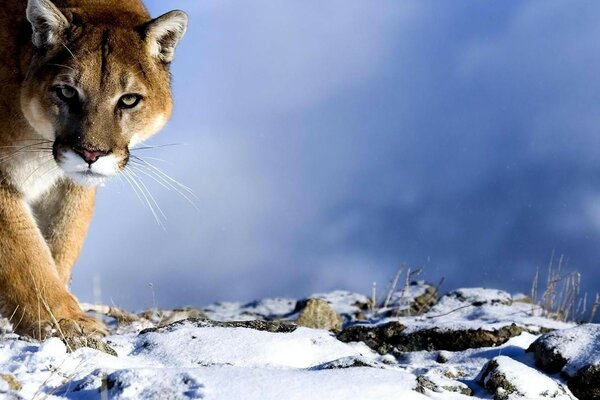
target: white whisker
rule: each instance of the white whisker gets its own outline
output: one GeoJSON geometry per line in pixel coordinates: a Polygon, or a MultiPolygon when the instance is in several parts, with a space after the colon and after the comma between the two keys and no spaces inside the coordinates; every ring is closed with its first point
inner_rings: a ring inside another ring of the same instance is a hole
{"type": "Polygon", "coordinates": [[[61,45],[67,50],[74,60],[78,61],[77,57],[74,54],[67,46],[64,42],[61,42],[61,45]]]}
{"type": "Polygon", "coordinates": [[[150,198],[157,208],[158,210],[165,220],[167,220],[166,216],[158,204],[148,188],[140,177],[132,170],[129,172],[137,179],[139,183],[146,192],[150,198]]]}
{"type": "Polygon", "coordinates": [[[135,160],[132,164],[136,165],[139,167],[144,168],[150,173],[154,175],[158,179],[163,182],[180,195],[187,201],[198,211],[198,208],[192,199],[181,190],[179,188],[183,189],[196,199],[197,198],[191,189],[175,180],[154,166],[146,162],[144,164],[136,163],[135,160]]]}
{"type": "Polygon", "coordinates": [[[140,166],[138,164],[132,163],[129,166],[129,167],[145,175],[152,179],[166,189],[166,190],[171,191],[171,187],[170,187],[145,170],[140,166]]]}
{"type": "Polygon", "coordinates": [[[123,176],[138,198],[140,202],[144,208],[147,208],[146,204],[144,203],[137,190],[133,185],[130,179],[132,179],[128,176],[128,172],[127,170],[123,170],[123,176]]]}
{"type": "Polygon", "coordinates": [[[129,176],[132,182],[138,188],[141,194],[145,200],[147,204],[157,223],[164,229],[164,227],[159,217],[159,216],[153,206],[148,197],[142,188],[142,187],[137,181],[135,176],[131,174],[131,171],[123,171],[129,173],[125,176],[129,176]]]}
{"type": "Polygon", "coordinates": [[[167,147],[178,146],[183,144],[177,143],[169,143],[171,144],[157,145],[146,145],[139,147],[135,147],[129,150],[131,151],[142,150],[157,149],[161,149],[167,147]]]}
{"type": "Polygon", "coordinates": [[[140,161],[150,168],[155,171],[159,174],[175,184],[187,192],[192,196],[197,199],[196,195],[195,194],[192,189],[178,181],[173,178],[164,172],[154,165],[137,156],[132,156],[136,159],[140,161]]]}
{"type": "MultiPolygon", "coordinates": [[[[27,176],[25,180],[23,180],[22,184],[25,184],[29,179],[33,177],[36,172],[42,168],[48,165],[49,163],[54,162],[54,158],[52,156],[49,160],[45,161],[39,165],[36,169],[27,176]]],[[[47,171],[38,177],[40,178],[44,176],[49,172],[47,171]]],[[[53,170],[53,167],[52,169],[49,170],[53,170]]]]}

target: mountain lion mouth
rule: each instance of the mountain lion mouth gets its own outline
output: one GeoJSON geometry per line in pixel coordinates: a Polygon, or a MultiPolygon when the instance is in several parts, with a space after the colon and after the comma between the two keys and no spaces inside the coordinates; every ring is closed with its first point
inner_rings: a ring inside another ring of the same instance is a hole
{"type": "Polygon", "coordinates": [[[72,149],[65,149],[55,153],[55,159],[59,167],[63,170],[65,174],[79,184],[86,186],[92,186],[102,184],[108,179],[118,174],[122,168],[123,160],[114,154],[108,154],[98,158],[92,162],[86,160],[83,156],[72,149]]]}

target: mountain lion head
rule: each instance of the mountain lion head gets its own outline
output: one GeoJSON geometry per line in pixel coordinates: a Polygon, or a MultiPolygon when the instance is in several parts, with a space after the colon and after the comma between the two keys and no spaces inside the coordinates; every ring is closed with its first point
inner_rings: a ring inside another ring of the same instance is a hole
{"type": "Polygon", "coordinates": [[[72,180],[83,185],[96,185],[121,171],[129,161],[129,148],[158,132],[169,119],[172,109],[169,66],[173,58],[176,45],[186,31],[187,17],[183,11],[172,11],[154,20],[144,19],[145,12],[117,12],[108,14],[99,8],[96,13],[93,4],[86,5],[86,12],[80,12],[78,8],[58,8],[50,0],[28,0],[27,19],[31,25],[34,52],[21,91],[21,107],[27,121],[39,135],[53,142],[53,155],[56,162],[72,180]]]}

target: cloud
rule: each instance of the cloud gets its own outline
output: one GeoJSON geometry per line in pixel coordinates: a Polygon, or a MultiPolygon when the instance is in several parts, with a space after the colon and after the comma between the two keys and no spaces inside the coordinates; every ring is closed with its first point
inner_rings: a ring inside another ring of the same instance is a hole
{"type": "MultiPolygon", "coordinates": [[[[571,256],[572,264],[590,275],[589,285],[600,283],[593,271],[599,234],[596,203],[600,170],[596,161],[598,72],[596,3],[574,8],[569,2],[534,2],[496,3],[469,1],[447,4],[428,2],[380,2],[376,8],[370,2],[173,2],[168,7],[188,9],[191,16],[190,32],[179,49],[174,66],[175,117],[156,141],[187,143],[154,154],[172,163],[159,165],[195,190],[199,198],[197,212],[175,193],[152,187],[168,218],[166,233],[157,226],[132,193],[115,182],[102,190],[94,223],[75,277],[75,290],[83,299],[90,299],[90,277],[100,273],[105,298],[129,307],[150,307],[153,301],[147,282],[153,282],[154,297],[164,306],[282,295],[299,296],[336,287],[367,291],[372,280],[384,284],[401,262],[426,267],[426,276],[435,281],[446,276],[448,288],[463,285],[491,285],[518,291],[526,291],[537,265],[545,263],[553,251],[571,256]]],[[[165,3],[149,2],[154,15],[164,11],[165,3]]]]}

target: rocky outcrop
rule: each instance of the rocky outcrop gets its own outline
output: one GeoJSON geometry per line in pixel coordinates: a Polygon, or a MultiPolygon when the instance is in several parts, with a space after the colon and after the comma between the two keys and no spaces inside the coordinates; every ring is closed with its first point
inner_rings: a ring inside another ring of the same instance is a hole
{"type": "Polygon", "coordinates": [[[542,399],[547,398],[567,400],[574,399],[568,393],[563,386],[552,379],[536,370],[506,356],[498,356],[489,361],[484,367],[477,379],[480,384],[494,394],[494,400],[506,400],[510,398],[519,398],[542,399]]]}
{"type": "Polygon", "coordinates": [[[600,324],[585,324],[573,328],[554,331],[546,334],[537,339],[527,350],[535,354],[536,365],[541,369],[549,373],[555,373],[560,372],[567,381],[569,387],[575,396],[581,400],[600,399],[600,324]]]}
{"type": "Polygon", "coordinates": [[[337,335],[338,340],[345,342],[363,342],[368,346],[381,354],[389,353],[398,345],[398,341],[406,327],[401,322],[393,321],[388,323],[377,325],[356,325],[346,328],[337,335]]]}
{"type": "Polygon", "coordinates": [[[473,288],[463,288],[450,292],[445,295],[443,299],[455,299],[463,303],[469,303],[474,306],[489,305],[494,305],[498,304],[510,306],[513,301],[512,296],[507,292],[500,290],[473,288]]]}
{"type": "Polygon", "coordinates": [[[415,389],[418,393],[427,394],[428,391],[439,393],[449,392],[463,394],[461,395],[472,396],[474,391],[465,384],[461,382],[448,379],[443,379],[442,377],[438,377],[423,375],[419,375],[416,379],[417,385],[415,389]]]}
{"type": "Polygon", "coordinates": [[[342,327],[342,319],[328,303],[321,299],[309,299],[304,305],[304,307],[300,310],[297,325],[310,328],[330,330],[331,331],[340,331],[342,327]]]}
{"type": "Polygon", "coordinates": [[[206,319],[188,319],[175,322],[169,325],[152,328],[148,328],[141,331],[140,335],[152,332],[172,331],[185,324],[189,324],[196,327],[210,327],[233,328],[245,328],[274,333],[289,333],[294,331],[297,329],[297,325],[288,321],[265,321],[261,320],[241,321],[217,321],[206,319]]]}
{"type": "Polygon", "coordinates": [[[108,344],[101,339],[96,337],[90,336],[89,337],[83,336],[77,336],[73,337],[66,337],[61,340],[65,345],[68,352],[72,352],[78,349],[83,348],[89,348],[97,350],[108,354],[113,356],[117,356],[117,352],[108,344]]]}
{"type": "Polygon", "coordinates": [[[432,328],[405,332],[407,327],[397,321],[393,321],[377,325],[356,325],[346,328],[338,335],[338,339],[344,342],[364,342],[370,347],[382,354],[388,353],[393,350],[399,352],[446,350],[451,351],[462,351],[468,349],[487,347],[493,347],[503,344],[511,338],[520,335],[524,329],[514,324],[494,329],[459,329],[455,330],[432,328]]]}

